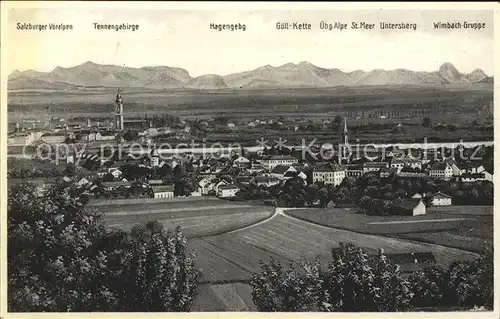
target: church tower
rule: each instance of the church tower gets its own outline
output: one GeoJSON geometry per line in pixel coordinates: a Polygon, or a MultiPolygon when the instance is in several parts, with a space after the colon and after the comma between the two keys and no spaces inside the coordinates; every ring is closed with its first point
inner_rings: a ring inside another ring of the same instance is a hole
{"type": "Polygon", "coordinates": [[[344,119],[344,126],[342,134],[340,149],[339,164],[343,161],[341,160],[346,159],[348,162],[350,153],[349,148],[348,134],[347,127],[347,121],[345,116],[344,119]]]}
{"type": "Polygon", "coordinates": [[[124,127],[123,112],[123,101],[119,90],[116,97],[116,101],[115,120],[115,130],[120,132],[123,131],[124,127]]]}
{"type": "Polygon", "coordinates": [[[154,167],[158,167],[159,165],[159,155],[158,151],[155,144],[154,146],[153,144],[153,148],[151,152],[151,166],[154,167]]]}

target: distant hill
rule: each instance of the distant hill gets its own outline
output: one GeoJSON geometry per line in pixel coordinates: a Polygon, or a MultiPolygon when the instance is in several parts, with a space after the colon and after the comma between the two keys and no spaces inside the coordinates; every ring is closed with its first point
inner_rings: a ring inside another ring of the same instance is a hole
{"type": "Polygon", "coordinates": [[[8,89],[23,89],[42,88],[67,89],[72,86],[95,87],[125,87],[167,89],[189,88],[194,89],[255,88],[306,87],[358,86],[365,85],[440,85],[450,83],[492,83],[492,78],[488,77],[482,70],[477,69],[468,74],[462,74],[450,63],[444,63],[436,72],[418,72],[405,69],[361,71],[344,72],[338,69],[328,69],[319,67],[305,61],[296,64],[289,63],[276,67],[268,65],[253,70],[222,76],[211,74],[193,78],[186,69],[164,66],[157,66],[134,68],[122,66],[97,64],[90,61],[77,66],[68,68],[57,67],[51,72],[26,71],[22,72],[16,71],[9,75],[8,82],[8,89]]]}
{"type": "Polygon", "coordinates": [[[218,89],[227,88],[227,85],[222,77],[218,75],[214,75],[210,74],[211,75],[205,75],[192,79],[188,84],[189,88],[206,89],[218,89]]]}

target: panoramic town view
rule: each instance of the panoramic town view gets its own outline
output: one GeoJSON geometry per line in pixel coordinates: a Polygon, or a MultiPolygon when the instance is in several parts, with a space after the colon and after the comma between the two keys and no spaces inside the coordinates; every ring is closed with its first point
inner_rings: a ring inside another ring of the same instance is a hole
{"type": "MultiPolygon", "coordinates": [[[[192,76],[188,67],[152,66],[145,62],[139,67],[118,63],[83,60],[45,70],[11,70],[8,80],[8,105],[7,170],[8,302],[9,312],[118,312],[255,311],[314,312],[485,311],[493,309],[493,199],[494,195],[493,80],[492,69],[471,68],[451,53],[425,72],[410,65],[408,69],[382,68],[374,64],[372,70],[343,71],[304,60],[266,65],[221,75],[192,76]]],[[[491,22],[491,12],[479,16],[491,22]]]]}

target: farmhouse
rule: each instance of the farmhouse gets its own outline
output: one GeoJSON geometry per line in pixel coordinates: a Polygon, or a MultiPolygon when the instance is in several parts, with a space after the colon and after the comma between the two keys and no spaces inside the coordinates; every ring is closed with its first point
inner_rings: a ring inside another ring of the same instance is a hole
{"type": "Polygon", "coordinates": [[[431,196],[431,204],[434,206],[449,206],[453,203],[452,202],[451,196],[448,195],[440,192],[437,192],[431,196]]]}
{"type": "Polygon", "coordinates": [[[152,189],[154,196],[155,199],[160,198],[173,198],[174,196],[174,187],[171,185],[159,185],[155,186],[152,186],[152,189]]]}
{"type": "Polygon", "coordinates": [[[271,155],[263,158],[262,163],[262,164],[266,169],[271,170],[278,165],[290,165],[297,164],[298,160],[295,158],[291,156],[282,155],[272,156],[271,155]]]}
{"type": "Polygon", "coordinates": [[[224,185],[219,187],[218,189],[217,196],[223,198],[228,198],[236,196],[236,193],[240,190],[236,185],[232,184],[233,185],[224,185]]]}
{"type": "Polygon", "coordinates": [[[426,214],[426,207],[422,200],[423,199],[404,199],[399,202],[394,204],[394,208],[398,210],[399,210],[401,215],[407,215],[411,216],[424,215],[426,214]]]}

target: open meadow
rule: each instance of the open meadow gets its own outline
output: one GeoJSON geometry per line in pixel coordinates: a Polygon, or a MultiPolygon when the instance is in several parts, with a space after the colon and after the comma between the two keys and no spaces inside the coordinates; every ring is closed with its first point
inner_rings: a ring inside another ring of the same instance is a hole
{"type": "Polygon", "coordinates": [[[145,199],[143,203],[129,204],[110,204],[96,205],[96,203],[91,204],[92,208],[104,213],[104,222],[111,227],[128,231],[135,225],[155,221],[161,222],[165,228],[174,229],[180,225],[184,234],[188,238],[212,235],[226,232],[237,229],[256,223],[269,217],[273,214],[273,208],[268,206],[257,206],[247,205],[224,201],[216,199],[205,199],[203,200],[189,201],[189,203],[178,201],[159,201],[149,202],[145,199]]]}
{"type": "Polygon", "coordinates": [[[354,209],[349,208],[319,209],[305,209],[289,211],[288,213],[297,218],[317,224],[369,234],[377,234],[438,244],[476,252],[483,252],[491,248],[493,244],[493,206],[452,206],[448,207],[430,207],[426,215],[416,216],[369,216],[359,213],[354,209]]]}

